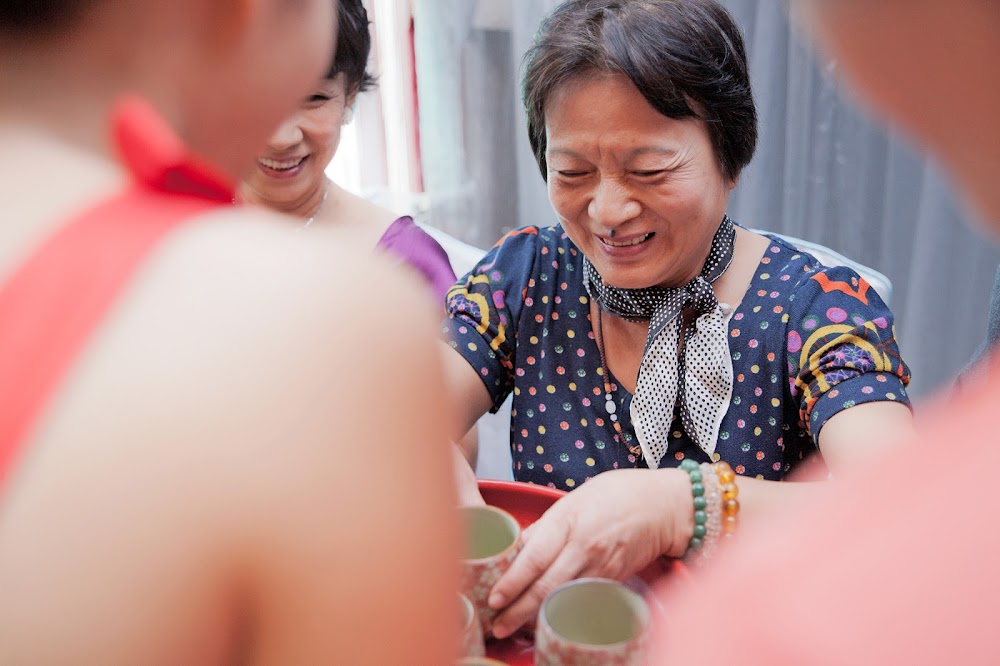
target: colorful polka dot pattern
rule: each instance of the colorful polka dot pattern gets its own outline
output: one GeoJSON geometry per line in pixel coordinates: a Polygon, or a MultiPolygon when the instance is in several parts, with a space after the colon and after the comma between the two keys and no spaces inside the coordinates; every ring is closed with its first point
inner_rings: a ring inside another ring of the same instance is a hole
{"type": "MultiPolygon", "coordinates": [[[[451,344],[479,373],[497,409],[512,391],[511,446],[515,479],[571,490],[603,470],[646,465],[619,440],[604,405],[603,371],[590,317],[590,299],[583,285],[582,256],[559,226],[545,228],[527,227],[510,233],[449,291],[443,329],[451,344]]],[[[831,415],[860,403],[891,400],[907,404],[908,369],[901,359],[894,335],[891,312],[854,272],[843,267],[828,268],[779,239],[772,239],[744,298],[729,321],[728,336],[735,377],[730,407],[722,420],[713,460],[726,460],[739,475],[779,480],[817,449],[814,438],[831,415]]],[[[710,461],[686,433],[675,405],[666,454],[660,466],[676,466],[682,458],[710,461]]],[[[634,443],[635,433],[628,415],[632,396],[609,377],[626,443],[634,443]]]]}

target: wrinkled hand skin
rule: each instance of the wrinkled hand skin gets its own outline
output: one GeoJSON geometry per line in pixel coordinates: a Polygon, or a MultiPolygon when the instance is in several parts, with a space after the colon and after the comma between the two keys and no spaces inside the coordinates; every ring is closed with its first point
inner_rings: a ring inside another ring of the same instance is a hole
{"type": "Polygon", "coordinates": [[[591,576],[623,580],[639,571],[660,555],[680,556],[685,552],[693,527],[693,502],[687,474],[675,469],[659,470],[613,470],[600,474],[559,500],[535,523],[524,531],[524,547],[509,571],[494,586],[490,599],[490,607],[504,610],[493,620],[493,635],[504,638],[535,618],[542,601],[554,588],[572,579],[591,576]]]}

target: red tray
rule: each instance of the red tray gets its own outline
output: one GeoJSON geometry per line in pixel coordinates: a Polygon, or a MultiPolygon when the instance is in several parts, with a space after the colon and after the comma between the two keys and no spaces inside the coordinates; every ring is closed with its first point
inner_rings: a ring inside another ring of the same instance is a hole
{"type": "MultiPolygon", "coordinates": [[[[502,508],[510,513],[524,528],[536,521],[554,502],[564,495],[564,491],[534,484],[482,479],[479,483],[479,488],[486,503],[502,508]]],[[[531,666],[533,662],[533,643],[528,633],[520,633],[503,640],[488,639],[487,644],[487,656],[514,666],[531,666]]],[[[690,573],[680,561],[661,558],[625,582],[630,587],[647,596],[658,581],[666,575],[678,575],[688,579],[690,573]]]]}

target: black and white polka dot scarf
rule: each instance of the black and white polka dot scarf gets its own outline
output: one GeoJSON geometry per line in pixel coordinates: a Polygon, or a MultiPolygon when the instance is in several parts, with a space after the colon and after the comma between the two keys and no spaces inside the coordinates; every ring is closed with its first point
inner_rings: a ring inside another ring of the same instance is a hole
{"type": "Polygon", "coordinates": [[[666,453],[675,403],[679,400],[683,428],[696,443],[711,458],[715,450],[721,421],[727,412],[733,389],[733,365],[728,343],[728,324],[733,312],[730,306],[718,302],[710,285],[728,269],[733,257],[735,226],[726,215],[713,239],[709,255],[700,274],[685,285],[673,288],[653,287],[638,289],[622,289],[605,284],[589,260],[584,257],[584,279],[588,294],[607,312],[631,320],[649,320],[649,330],[630,411],[634,428],[648,466],[655,470],[666,453]],[[683,310],[693,308],[699,315],[682,333],[683,310]],[[678,343],[683,332],[683,343],[678,357],[678,343]]]}

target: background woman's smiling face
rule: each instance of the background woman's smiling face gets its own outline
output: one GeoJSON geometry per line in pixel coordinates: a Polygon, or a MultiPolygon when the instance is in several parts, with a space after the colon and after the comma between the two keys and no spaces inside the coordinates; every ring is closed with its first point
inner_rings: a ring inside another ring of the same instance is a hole
{"type": "Polygon", "coordinates": [[[294,212],[304,204],[311,203],[326,186],[325,169],[333,158],[340,143],[341,130],[352,101],[347,93],[345,76],[341,73],[330,79],[321,80],[292,115],[286,118],[269,139],[266,147],[257,158],[256,168],[245,180],[241,194],[244,199],[261,203],[289,212],[294,212]]]}
{"type": "Polygon", "coordinates": [[[695,119],[675,120],[656,112],[626,75],[595,73],[570,80],[553,91],[545,106],[549,198],[569,237],[592,262],[606,283],[623,288],[682,285],[699,273],[708,254],[713,237],[726,210],[729,194],[736,183],[724,177],[704,122],[695,119]]]}

